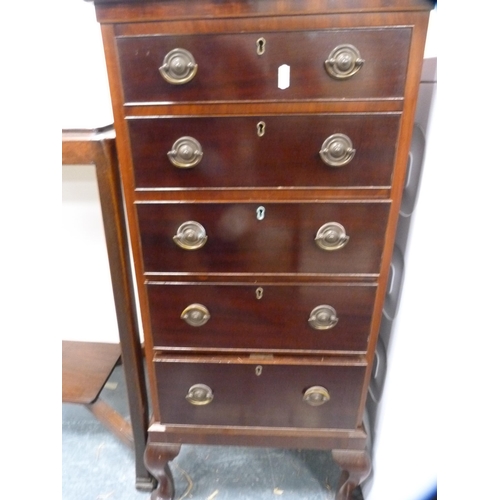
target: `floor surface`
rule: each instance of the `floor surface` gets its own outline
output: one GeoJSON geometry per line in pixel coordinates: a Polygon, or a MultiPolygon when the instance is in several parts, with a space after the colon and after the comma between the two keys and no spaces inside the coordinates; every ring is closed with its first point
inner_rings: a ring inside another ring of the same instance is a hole
{"type": "MultiPolygon", "coordinates": [[[[176,488],[175,500],[333,500],[335,487],[339,472],[328,451],[184,445],[179,455],[171,464],[176,488]]],[[[135,489],[135,469],[133,452],[101,425],[85,407],[69,404],[62,404],[62,500],[149,500],[150,493],[140,492],[135,489]]],[[[129,416],[122,367],[117,366],[100,396],[125,416],[129,416]]],[[[361,491],[357,488],[353,500],[362,500],[361,491]]]]}

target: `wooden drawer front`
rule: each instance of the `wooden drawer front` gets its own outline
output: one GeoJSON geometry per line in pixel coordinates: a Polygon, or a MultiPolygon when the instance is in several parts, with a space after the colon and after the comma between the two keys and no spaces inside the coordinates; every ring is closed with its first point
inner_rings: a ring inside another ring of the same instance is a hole
{"type": "Polygon", "coordinates": [[[356,419],[365,370],[364,366],[321,366],[265,364],[238,364],[192,363],[180,361],[178,362],[155,362],[161,422],[165,424],[254,426],[353,429],[356,425],[356,419]],[[207,405],[193,405],[186,400],[189,389],[196,384],[204,384],[213,391],[213,400],[207,405]],[[315,386],[325,387],[329,394],[330,400],[319,406],[312,406],[303,401],[304,391],[315,386]]]}
{"type": "Polygon", "coordinates": [[[227,204],[205,203],[191,204],[145,203],[137,205],[145,272],[227,273],[378,273],[390,204],[386,202],[368,203],[251,203],[227,204]],[[187,250],[177,246],[173,238],[186,221],[199,223],[205,231],[207,240],[203,247],[193,250],[187,250]],[[349,239],[343,248],[331,251],[320,248],[314,239],[321,227],[332,222],[342,225],[349,239]]]}
{"type": "Polygon", "coordinates": [[[165,284],[156,283],[148,285],[151,325],[155,347],[169,349],[189,349],[193,348],[295,350],[366,352],[368,338],[375,295],[376,286],[351,284],[316,286],[223,284],[225,285],[195,284],[165,284]],[[323,304],[334,308],[337,323],[333,320],[321,330],[310,318],[314,310],[323,304]],[[199,312],[201,306],[207,309],[209,318],[204,324],[190,324],[180,316],[192,306],[191,310],[199,312]]]}
{"type": "Polygon", "coordinates": [[[268,33],[121,37],[116,39],[119,55],[125,103],[166,103],[188,101],[219,101],[325,99],[399,98],[403,96],[411,32],[411,28],[387,28],[383,29],[339,29],[328,31],[315,31],[268,33]],[[325,69],[325,63],[334,49],[345,44],[356,46],[365,63],[357,73],[346,79],[336,79],[330,76],[325,69]],[[196,73],[192,80],[183,84],[173,84],[166,81],[159,71],[167,54],[178,48],[189,51],[197,65],[196,73]],[[290,66],[289,88],[278,89],[278,68],[284,64],[290,66]],[[261,55],[257,55],[257,41],[260,37],[265,39],[265,52],[261,55]]]}
{"type": "Polygon", "coordinates": [[[158,187],[188,188],[219,187],[265,187],[288,186],[355,187],[390,186],[399,127],[399,114],[359,114],[355,115],[303,115],[281,116],[197,118],[160,118],[132,119],[128,121],[135,167],[135,184],[139,188],[158,187]],[[168,152],[178,151],[173,145],[183,137],[190,137],[199,141],[203,154],[199,163],[193,167],[182,168],[190,164],[191,156],[179,167],[169,160],[168,152]],[[324,143],[344,145],[342,136],[347,136],[355,151],[353,156],[340,157],[340,163],[347,161],[343,166],[332,166],[323,161],[320,154],[324,143]],[[265,135],[257,135],[262,128],[265,135]]]}

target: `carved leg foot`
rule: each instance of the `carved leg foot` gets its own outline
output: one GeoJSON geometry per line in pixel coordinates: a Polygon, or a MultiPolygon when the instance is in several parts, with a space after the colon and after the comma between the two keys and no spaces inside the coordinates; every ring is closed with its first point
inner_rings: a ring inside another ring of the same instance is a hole
{"type": "Polygon", "coordinates": [[[332,454],[334,461],[338,464],[342,471],[338,484],[335,500],[350,500],[353,491],[369,474],[371,470],[371,461],[368,452],[364,450],[360,451],[356,450],[333,450],[332,454]]]}
{"type": "Polygon", "coordinates": [[[151,493],[151,500],[173,500],[175,492],[173,477],[168,462],[174,459],[180,453],[180,445],[167,444],[163,443],[148,443],[145,450],[144,459],[145,464],[150,473],[154,476],[158,483],[157,489],[151,493]]]}

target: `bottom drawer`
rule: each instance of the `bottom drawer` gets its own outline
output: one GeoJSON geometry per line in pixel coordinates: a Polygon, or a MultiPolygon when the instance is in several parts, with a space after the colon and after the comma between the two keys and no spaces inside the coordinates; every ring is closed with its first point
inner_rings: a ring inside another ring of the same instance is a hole
{"type": "Polygon", "coordinates": [[[317,361],[313,364],[304,358],[291,361],[257,360],[250,358],[201,358],[179,359],[158,357],[155,364],[161,424],[283,427],[356,429],[357,418],[366,366],[364,362],[354,363],[317,361]]]}

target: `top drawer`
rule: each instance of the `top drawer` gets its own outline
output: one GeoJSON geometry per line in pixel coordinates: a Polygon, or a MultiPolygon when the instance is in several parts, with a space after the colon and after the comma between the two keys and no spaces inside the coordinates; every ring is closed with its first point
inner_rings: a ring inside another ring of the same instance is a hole
{"type": "Polygon", "coordinates": [[[192,101],[229,101],[325,99],[363,99],[367,98],[390,99],[403,96],[411,32],[409,28],[381,28],[377,29],[338,29],[326,31],[316,31],[170,36],[128,36],[116,38],[123,83],[125,103],[166,103],[192,101]],[[280,81],[282,89],[278,87],[278,72],[281,65],[290,66],[289,80],[285,74],[280,81]],[[166,61],[166,65],[162,75],[159,69],[166,61]],[[350,77],[351,67],[354,73],[350,77]]]}

